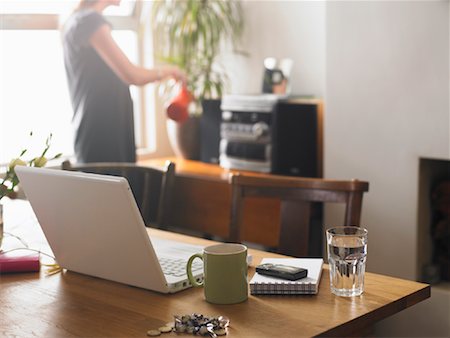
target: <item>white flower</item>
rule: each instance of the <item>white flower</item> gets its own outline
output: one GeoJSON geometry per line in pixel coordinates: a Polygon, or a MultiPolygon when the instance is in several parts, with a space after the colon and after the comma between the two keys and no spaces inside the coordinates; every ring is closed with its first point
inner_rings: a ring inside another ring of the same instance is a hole
{"type": "Polygon", "coordinates": [[[11,171],[17,166],[26,166],[26,162],[19,158],[18,158],[11,160],[11,162],[9,164],[9,170],[11,171]]]}
{"type": "Polygon", "coordinates": [[[38,157],[33,160],[34,166],[37,167],[44,167],[46,165],[47,161],[46,157],[42,156],[40,157],[38,157]]]}

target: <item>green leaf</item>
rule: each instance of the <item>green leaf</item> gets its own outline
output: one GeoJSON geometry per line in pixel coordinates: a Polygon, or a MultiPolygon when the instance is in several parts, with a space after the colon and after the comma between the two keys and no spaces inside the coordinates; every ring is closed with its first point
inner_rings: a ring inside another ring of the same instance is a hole
{"type": "Polygon", "coordinates": [[[188,87],[193,93],[196,100],[221,96],[224,91],[224,87],[227,81],[225,71],[215,72],[213,68],[217,57],[221,51],[224,41],[229,40],[235,46],[243,31],[243,21],[240,2],[232,0],[162,0],[153,2],[152,13],[157,58],[164,62],[177,65],[186,71],[188,79],[188,87]]]}

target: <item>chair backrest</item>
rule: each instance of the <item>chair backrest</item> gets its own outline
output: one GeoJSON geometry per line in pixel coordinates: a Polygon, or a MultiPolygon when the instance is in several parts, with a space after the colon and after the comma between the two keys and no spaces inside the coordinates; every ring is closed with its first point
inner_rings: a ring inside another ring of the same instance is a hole
{"type": "Polygon", "coordinates": [[[300,257],[309,255],[311,251],[316,252],[322,248],[309,248],[311,212],[311,206],[317,202],[332,202],[345,204],[345,215],[343,225],[359,226],[362,206],[363,193],[368,191],[369,186],[368,182],[355,180],[350,181],[292,177],[272,175],[268,176],[249,176],[241,174],[231,174],[230,179],[232,187],[232,201],[229,240],[235,242],[241,241],[241,234],[244,209],[244,199],[250,197],[258,197],[279,199],[281,203],[281,216],[277,251],[284,254],[300,257]]]}
{"type": "Polygon", "coordinates": [[[164,167],[150,166],[140,166],[134,163],[114,163],[106,162],[78,164],[72,164],[68,161],[64,161],[62,164],[62,170],[69,170],[126,177],[129,183],[143,218],[146,225],[155,225],[159,227],[164,227],[167,219],[167,208],[173,187],[175,172],[175,163],[167,161],[164,167]]]}

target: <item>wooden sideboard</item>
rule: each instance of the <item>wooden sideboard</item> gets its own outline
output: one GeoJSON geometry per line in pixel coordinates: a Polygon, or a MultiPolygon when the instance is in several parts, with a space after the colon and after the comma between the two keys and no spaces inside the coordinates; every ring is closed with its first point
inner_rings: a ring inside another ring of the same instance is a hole
{"type": "MultiPolygon", "coordinates": [[[[230,218],[231,196],[231,187],[228,181],[229,174],[243,171],[223,169],[218,165],[176,158],[161,158],[139,161],[140,165],[154,165],[163,166],[168,159],[176,164],[176,175],[174,185],[174,191],[169,205],[168,228],[172,230],[197,235],[216,236],[223,239],[228,236],[230,218]]],[[[244,219],[243,240],[260,244],[269,247],[274,247],[279,236],[280,222],[280,202],[276,199],[254,198],[246,201],[244,219]]],[[[244,172],[249,175],[263,176],[267,174],[252,172],[244,172]]]]}

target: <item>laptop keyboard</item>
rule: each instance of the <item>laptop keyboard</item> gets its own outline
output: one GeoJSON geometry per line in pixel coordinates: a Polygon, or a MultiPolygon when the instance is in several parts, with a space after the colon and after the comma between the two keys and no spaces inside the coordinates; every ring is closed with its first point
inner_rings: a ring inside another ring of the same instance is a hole
{"type": "MultiPolygon", "coordinates": [[[[158,257],[161,266],[164,274],[173,276],[178,277],[186,276],[186,269],[187,261],[183,259],[179,259],[163,257],[158,257]]],[[[192,272],[195,274],[203,269],[203,263],[195,259],[192,264],[192,272]]]]}

